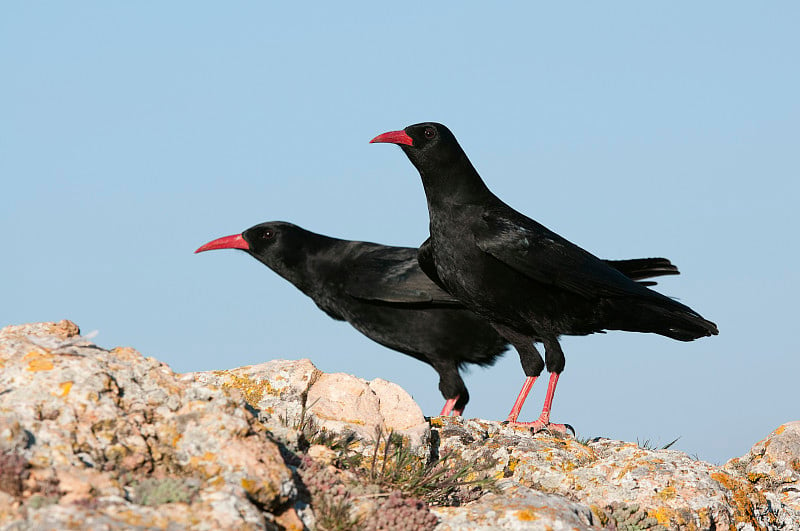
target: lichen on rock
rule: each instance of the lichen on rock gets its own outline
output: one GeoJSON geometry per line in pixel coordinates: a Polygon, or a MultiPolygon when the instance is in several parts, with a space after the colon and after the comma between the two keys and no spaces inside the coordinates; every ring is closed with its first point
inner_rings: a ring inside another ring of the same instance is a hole
{"type": "Polygon", "coordinates": [[[719,467],[671,450],[651,450],[632,443],[599,438],[582,442],[570,437],[538,433],[486,420],[444,417],[426,418],[407,393],[393,383],[378,379],[368,382],[349,375],[321,373],[309,360],[276,360],[252,366],[201,373],[175,374],[168,366],[129,347],[106,349],[97,346],[72,322],[15,325],[0,330],[0,529],[333,529],[580,529],[676,530],[681,529],[800,530],[800,422],[788,422],[754,445],[750,452],[719,467]]]}

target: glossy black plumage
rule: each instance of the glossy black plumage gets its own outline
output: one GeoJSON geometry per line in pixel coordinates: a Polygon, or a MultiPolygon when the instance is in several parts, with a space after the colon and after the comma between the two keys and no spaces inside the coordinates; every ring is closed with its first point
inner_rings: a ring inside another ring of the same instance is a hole
{"type": "MultiPolygon", "coordinates": [[[[259,224],[239,234],[208,242],[197,251],[225,248],[237,248],[245,251],[294,285],[313,300],[317,306],[334,319],[343,320],[374,341],[431,365],[440,376],[439,388],[446,400],[453,400],[453,409],[460,413],[470,397],[458,370],[465,364],[491,365],[507,348],[507,342],[485,321],[464,308],[462,304],[430,280],[417,263],[417,249],[338,239],[310,232],[290,223],[277,221],[259,224]]],[[[678,274],[677,268],[663,257],[609,262],[636,279],[678,274]]]]}
{"type": "MultiPolygon", "coordinates": [[[[557,339],[561,335],[584,335],[611,329],[654,333],[685,341],[719,333],[716,326],[688,307],[635,282],[601,260],[505,204],[488,189],[451,132],[439,123],[422,123],[378,136],[372,141],[398,144],[420,173],[427,199],[430,218],[430,237],[419,253],[421,266],[438,284],[492,324],[518,350],[526,376],[536,378],[546,365],[550,373],[560,374],[566,363],[557,339]],[[545,351],[545,362],[533,346],[533,342],[543,342],[545,351]]],[[[508,419],[516,421],[513,411],[508,419]]]]}

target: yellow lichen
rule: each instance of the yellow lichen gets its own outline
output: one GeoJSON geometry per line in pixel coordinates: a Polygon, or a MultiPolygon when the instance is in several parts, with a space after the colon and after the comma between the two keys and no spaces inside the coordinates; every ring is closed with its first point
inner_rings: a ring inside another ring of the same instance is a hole
{"type": "Polygon", "coordinates": [[[657,497],[665,501],[676,498],[677,494],[676,489],[672,486],[668,486],[657,492],[657,497]]]}
{"type": "Polygon", "coordinates": [[[596,505],[593,504],[589,506],[592,512],[598,520],[603,527],[607,526],[609,520],[608,516],[605,511],[596,505]]]}
{"type": "Polygon", "coordinates": [[[242,392],[246,402],[253,407],[257,407],[265,392],[269,394],[277,394],[267,381],[258,382],[254,381],[248,376],[242,376],[231,373],[225,373],[226,380],[222,385],[223,388],[236,389],[242,392]]]}
{"type": "Polygon", "coordinates": [[[516,468],[519,463],[519,459],[515,457],[509,457],[509,458],[507,466],[508,470],[513,474],[516,468]]]}
{"type": "Polygon", "coordinates": [[[241,485],[244,490],[249,493],[251,493],[255,491],[256,490],[256,486],[255,481],[249,478],[242,478],[241,481],[241,485]]]}

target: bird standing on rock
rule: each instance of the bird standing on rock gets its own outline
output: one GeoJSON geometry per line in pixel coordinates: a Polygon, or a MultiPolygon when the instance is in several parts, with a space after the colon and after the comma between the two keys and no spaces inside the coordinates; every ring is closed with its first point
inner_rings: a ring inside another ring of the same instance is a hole
{"type": "MultiPolygon", "coordinates": [[[[458,370],[465,364],[492,365],[509,345],[487,321],[468,310],[456,299],[431,281],[419,267],[416,248],[392,247],[373,243],[343,240],[314,233],[287,222],[274,221],[256,225],[239,234],[216,239],[198,248],[195,252],[229,248],[243,250],[286,279],[307,295],[331,318],[346,321],[363,334],[382,345],[413,357],[432,366],[440,376],[439,388],[446,401],[441,415],[461,415],[470,396],[458,370]]],[[[677,268],[663,257],[607,262],[635,280],[679,273],[677,268]]]]}
{"type": "Polygon", "coordinates": [[[566,433],[567,425],[550,423],[550,413],[557,382],[566,362],[558,340],[560,335],[587,335],[608,329],[654,333],[682,341],[718,334],[717,326],[691,309],[636,282],[605,262],[508,206],[489,190],[451,132],[442,124],[429,122],[382,134],[373,139],[371,143],[391,143],[399,145],[420,174],[427,199],[430,221],[430,238],[419,250],[420,266],[431,278],[470,309],[488,321],[518,351],[526,379],[507,419],[511,423],[539,431],[546,428],[566,433]],[[542,413],[535,422],[518,422],[519,413],[533,384],[546,365],[550,378],[542,413]],[[544,343],[545,361],[534,347],[535,342],[544,343]]]}

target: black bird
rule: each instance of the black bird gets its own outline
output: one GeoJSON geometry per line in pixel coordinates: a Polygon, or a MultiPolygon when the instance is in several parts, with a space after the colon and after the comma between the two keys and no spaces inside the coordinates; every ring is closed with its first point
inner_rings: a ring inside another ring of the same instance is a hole
{"type": "Polygon", "coordinates": [[[557,382],[566,362],[558,340],[560,335],[587,335],[608,329],[654,333],[683,341],[719,334],[716,325],[689,308],[632,280],[605,262],[508,206],[489,190],[450,131],[439,123],[421,123],[377,136],[371,141],[398,144],[420,173],[427,199],[430,221],[430,238],[418,253],[421,267],[438,284],[487,321],[517,349],[527,378],[507,419],[511,423],[529,426],[536,431],[549,427],[558,431],[566,431],[565,425],[550,424],[550,412],[557,382]],[[518,423],[517,418],[529,390],[545,365],[533,342],[544,343],[546,367],[551,374],[542,415],[532,423],[518,423]]]}
{"type": "MultiPolygon", "coordinates": [[[[509,345],[486,321],[464,308],[462,304],[431,281],[417,264],[417,249],[338,239],[314,233],[287,222],[274,221],[256,225],[239,234],[220,238],[203,245],[194,252],[231,248],[243,250],[286,279],[307,295],[330,317],[345,321],[374,341],[431,365],[440,376],[439,388],[446,400],[441,415],[461,414],[469,399],[469,394],[458,370],[466,364],[492,365],[509,345]]],[[[678,273],[678,269],[663,257],[607,262],[635,280],[678,273]]]]}

